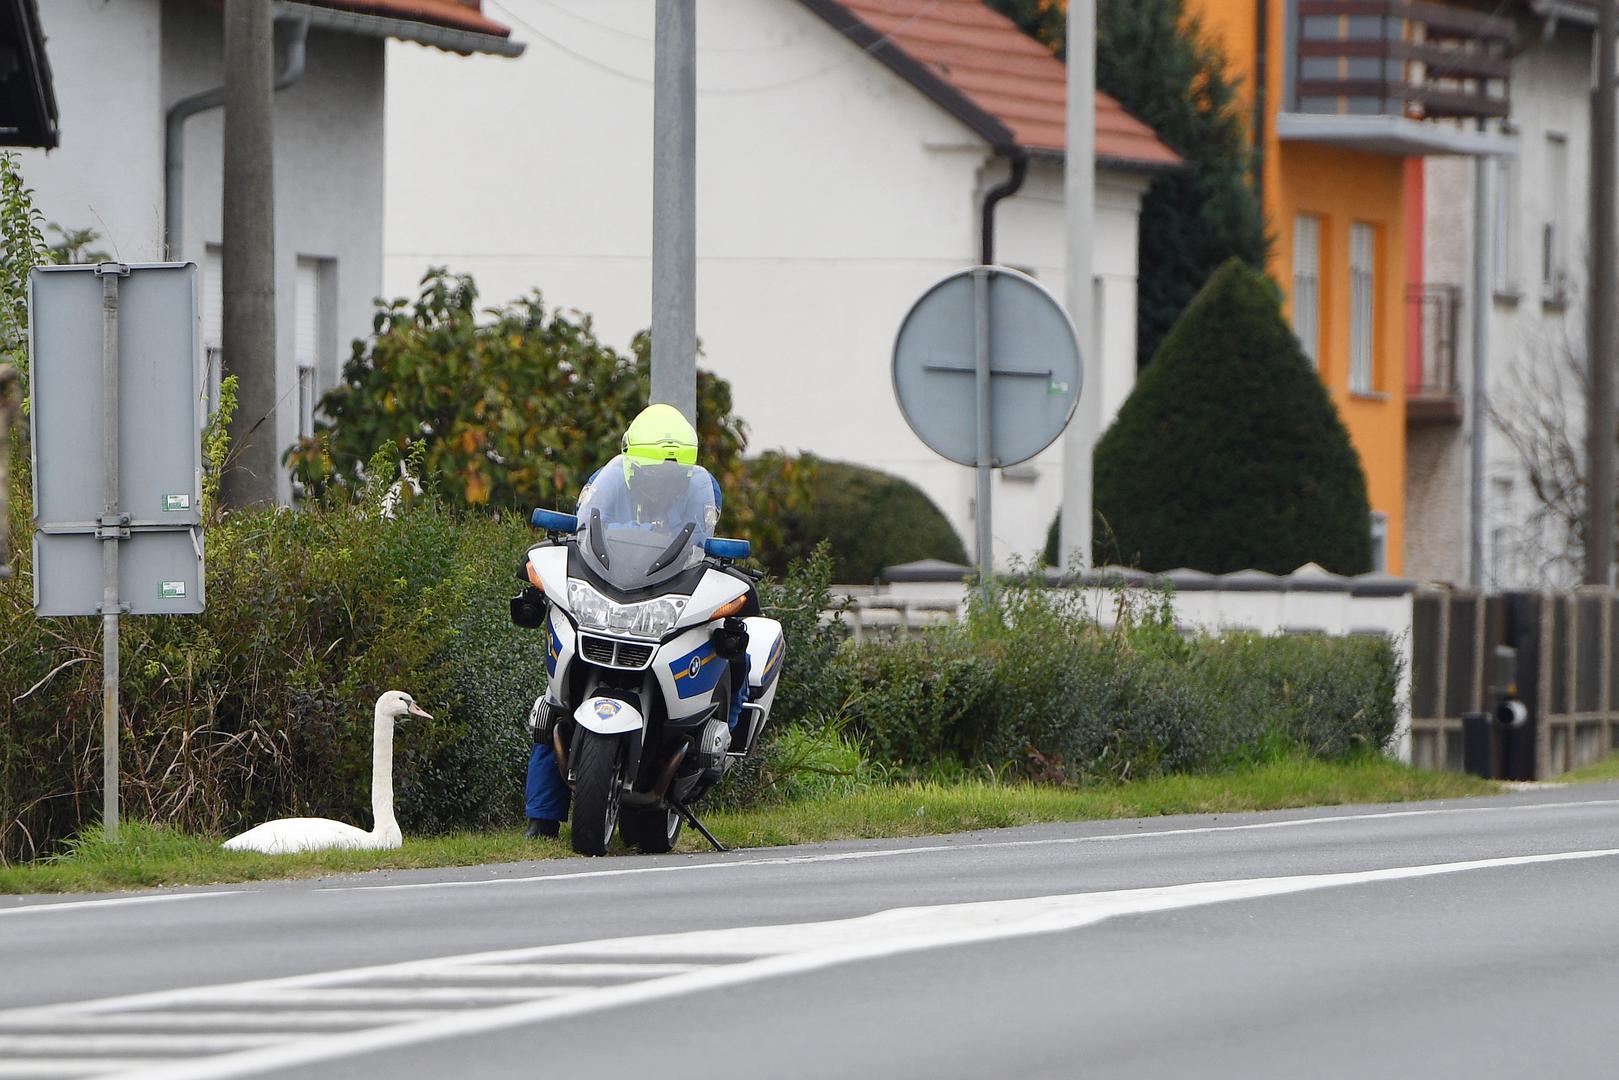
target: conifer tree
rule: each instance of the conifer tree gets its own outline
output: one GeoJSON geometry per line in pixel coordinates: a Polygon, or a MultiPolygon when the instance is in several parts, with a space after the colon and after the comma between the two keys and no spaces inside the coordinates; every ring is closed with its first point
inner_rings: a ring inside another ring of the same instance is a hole
{"type": "Polygon", "coordinates": [[[1365,573],[1371,561],[1370,517],[1364,474],[1350,439],[1325,389],[1282,316],[1274,287],[1235,258],[1220,268],[1179,319],[1095,450],[1096,562],[1122,562],[1158,572],[1184,566],[1217,573],[1250,568],[1285,574],[1310,561],[1341,574],[1365,573]]]}

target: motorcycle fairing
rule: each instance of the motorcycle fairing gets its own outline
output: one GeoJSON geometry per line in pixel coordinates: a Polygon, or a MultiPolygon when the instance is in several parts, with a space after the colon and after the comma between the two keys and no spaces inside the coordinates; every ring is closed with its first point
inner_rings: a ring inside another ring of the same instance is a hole
{"type": "Polygon", "coordinates": [[[565,602],[567,597],[568,563],[569,545],[540,544],[529,549],[528,558],[530,564],[542,582],[544,592],[554,601],[559,599],[565,602]]]}
{"type": "Polygon", "coordinates": [[[715,610],[747,593],[749,589],[749,583],[731,575],[715,569],[708,569],[691,593],[691,599],[682,612],[677,626],[691,626],[710,622],[715,610]]]}
{"type": "Polygon", "coordinates": [[[781,625],[777,620],[761,617],[751,617],[743,620],[748,632],[749,681],[750,700],[757,701],[772,687],[780,673],[785,656],[785,640],[781,625]]]}
{"type": "Polygon", "coordinates": [[[554,703],[565,704],[562,694],[567,682],[568,670],[577,650],[576,632],[570,619],[556,603],[551,603],[548,614],[548,642],[547,668],[549,677],[547,695],[554,703]]]}
{"type": "Polygon", "coordinates": [[[707,624],[679,632],[660,646],[651,668],[657,679],[667,714],[672,720],[680,720],[700,714],[711,702],[712,693],[727,665],[714,654],[707,624]],[[697,675],[691,674],[694,661],[697,666],[697,675]]]}

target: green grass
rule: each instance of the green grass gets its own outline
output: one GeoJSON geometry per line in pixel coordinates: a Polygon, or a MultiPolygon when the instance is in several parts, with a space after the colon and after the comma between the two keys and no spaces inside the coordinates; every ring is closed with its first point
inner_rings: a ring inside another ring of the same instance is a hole
{"type": "Polygon", "coordinates": [[[1619,780],[1619,754],[1614,754],[1585,767],[1567,772],[1550,778],[1553,783],[1596,783],[1619,780]]]}
{"type": "MultiPolygon", "coordinates": [[[[1045,822],[1267,810],[1297,807],[1494,795],[1498,785],[1459,774],[1422,772],[1377,756],[1345,763],[1287,760],[1217,775],[1173,776],[1119,784],[1068,788],[969,780],[952,783],[906,783],[826,796],[748,811],[716,813],[705,821],[727,846],[746,848],[854,838],[917,836],[1045,822]]],[[[524,841],[518,831],[408,838],[401,850],[269,856],[222,850],[216,840],[140,823],[126,823],[120,844],[109,845],[93,832],[60,856],[31,864],[0,867],[0,893],[96,892],[160,886],[314,877],[371,870],[441,867],[573,857],[566,840],[524,841]]],[[[707,847],[688,831],[679,850],[700,851],[707,847]]]]}

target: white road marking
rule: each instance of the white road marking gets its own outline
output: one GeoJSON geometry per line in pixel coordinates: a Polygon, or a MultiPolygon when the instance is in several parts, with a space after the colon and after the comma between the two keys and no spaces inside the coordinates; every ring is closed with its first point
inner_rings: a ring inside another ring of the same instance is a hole
{"type": "Polygon", "coordinates": [[[268,1034],[175,1034],[155,1033],[83,1033],[47,1035],[22,1035],[0,1034],[0,1058],[15,1054],[91,1054],[132,1053],[140,1055],[214,1053],[252,1048],[284,1041],[292,1036],[284,1033],[268,1034]]]}
{"type": "Polygon", "coordinates": [[[75,1077],[104,1075],[121,1070],[140,1069],[165,1066],[166,1062],[162,1059],[108,1058],[23,1058],[0,1061],[0,1078],[24,1078],[28,1080],[42,1080],[54,1077],[75,1077]]]}
{"type": "Polygon", "coordinates": [[[733,928],[491,952],[271,980],[122,997],[0,1014],[0,1021],[90,1013],[104,1023],[129,1010],[231,1001],[247,1004],[266,991],[293,985],[354,984],[370,979],[398,978],[401,973],[568,959],[602,962],[614,957],[703,956],[736,960],[678,974],[497,1008],[438,1013],[431,1019],[311,1038],[199,1060],[174,1060],[118,1072],[117,1080],[220,1080],[536,1023],[911,952],[1077,929],[1113,918],[1348,886],[1408,880],[1464,872],[1619,857],[1618,848],[1507,857],[1342,873],[1206,882],[1160,887],[889,910],[862,917],[818,923],[733,928]]]}
{"type": "Polygon", "coordinates": [[[577,988],[568,986],[542,987],[385,986],[358,988],[320,988],[258,991],[254,1001],[278,1007],[293,1004],[316,1006],[347,1005],[456,1005],[469,1006],[532,1000],[574,992],[577,988]]]}
{"type": "MultiPolygon", "coordinates": [[[[442,1014],[430,1009],[387,1009],[241,1012],[205,1009],[185,1012],[73,1012],[74,1006],[46,1006],[0,1013],[0,1030],[100,1031],[154,1029],[164,1031],[196,1030],[231,1031],[266,1030],[319,1032],[422,1021],[442,1014]]],[[[191,991],[197,1002],[207,1005],[206,995],[191,991]]]]}
{"type": "Polygon", "coordinates": [[[11,915],[56,913],[86,909],[137,904],[147,904],[190,900],[243,894],[246,890],[220,890],[207,892],[175,893],[119,897],[95,900],[62,902],[48,902],[5,907],[0,907],[0,917],[11,915]]]}
{"type": "Polygon", "coordinates": [[[1167,837],[1303,827],[1357,821],[1373,821],[1428,816],[1516,812],[1598,806],[1619,807],[1619,800],[1606,799],[1493,806],[1458,807],[1345,814],[1228,825],[1162,829],[1143,829],[1131,832],[1021,840],[1013,839],[913,846],[901,848],[758,858],[731,859],[699,863],[624,867],[612,869],[486,879],[324,887],[316,892],[358,892],[460,888],[542,883],[557,883],[589,879],[649,874],[729,870],[740,868],[840,862],[992,848],[1063,846],[1167,837]]]}
{"type": "Polygon", "coordinates": [[[485,979],[509,981],[600,978],[611,977],[644,979],[679,974],[698,969],[699,965],[671,963],[633,963],[611,964],[581,963],[512,963],[483,965],[458,965],[453,969],[441,972],[420,972],[411,977],[451,977],[467,979],[485,979]]]}

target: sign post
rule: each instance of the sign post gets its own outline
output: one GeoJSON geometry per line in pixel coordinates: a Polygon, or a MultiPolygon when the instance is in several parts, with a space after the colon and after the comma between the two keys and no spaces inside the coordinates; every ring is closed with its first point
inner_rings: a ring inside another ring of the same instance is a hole
{"type": "Polygon", "coordinates": [[[34,267],[29,280],[34,531],[34,605],[36,617],[101,615],[103,626],[103,825],[109,841],[118,838],[119,620],[122,614],[195,614],[204,610],[204,583],[201,507],[202,374],[196,264],[103,265],[34,267]],[[88,451],[99,428],[99,452],[88,451]]]}
{"type": "Polygon", "coordinates": [[[926,291],[906,316],[896,340],[892,370],[896,397],[909,426],[928,447],[949,460],[976,468],[977,498],[975,518],[980,585],[987,597],[993,581],[992,470],[1017,464],[1041,453],[1063,432],[1075,410],[1082,386],[1082,363],[1077,331],[1059,302],[1033,278],[1003,266],[982,265],[955,272],[926,291]]]}

